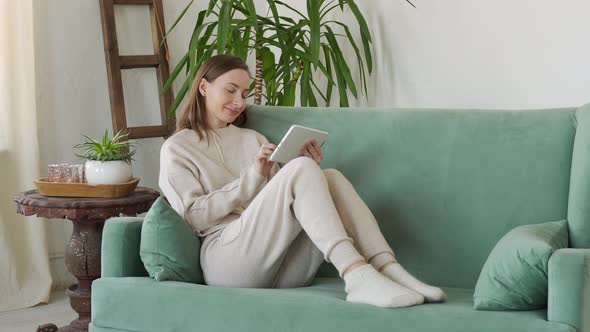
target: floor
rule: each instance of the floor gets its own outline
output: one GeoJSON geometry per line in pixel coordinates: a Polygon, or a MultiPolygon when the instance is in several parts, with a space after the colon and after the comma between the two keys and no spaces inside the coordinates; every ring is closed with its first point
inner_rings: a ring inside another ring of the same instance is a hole
{"type": "Polygon", "coordinates": [[[68,324],[78,316],[70,307],[69,300],[66,296],[64,290],[60,290],[52,293],[50,297],[50,304],[42,304],[29,308],[3,312],[0,312],[0,331],[5,332],[34,332],[39,325],[49,323],[53,323],[60,327],[68,324]]]}

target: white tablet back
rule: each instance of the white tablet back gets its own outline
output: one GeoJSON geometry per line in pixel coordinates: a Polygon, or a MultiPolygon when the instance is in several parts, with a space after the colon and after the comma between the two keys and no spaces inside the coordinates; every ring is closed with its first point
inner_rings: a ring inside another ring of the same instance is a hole
{"type": "Polygon", "coordinates": [[[327,132],[319,130],[298,125],[292,125],[275,150],[269,159],[269,160],[281,163],[286,163],[295,158],[296,158],[300,151],[300,149],[306,141],[312,140],[316,140],[320,147],[323,145],[328,134],[327,132]]]}

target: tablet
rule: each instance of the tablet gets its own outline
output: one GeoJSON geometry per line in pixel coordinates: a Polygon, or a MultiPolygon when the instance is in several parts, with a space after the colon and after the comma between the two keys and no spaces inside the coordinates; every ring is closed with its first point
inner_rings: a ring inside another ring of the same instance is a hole
{"type": "Polygon", "coordinates": [[[319,130],[298,125],[292,125],[286,134],[271,155],[269,160],[285,164],[296,157],[300,153],[300,149],[306,141],[312,140],[316,140],[320,147],[323,145],[328,134],[327,132],[319,130]]]}

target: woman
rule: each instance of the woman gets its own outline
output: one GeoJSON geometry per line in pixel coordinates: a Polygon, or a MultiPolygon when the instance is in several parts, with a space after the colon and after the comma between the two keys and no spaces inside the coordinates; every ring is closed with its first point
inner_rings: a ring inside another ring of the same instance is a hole
{"type": "Polygon", "coordinates": [[[341,173],[333,169],[321,170],[322,151],[315,142],[308,142],[301,148],[301,156],[291,161],[281,168],[268,159],[276,146],[256,131],[237,127],[246,121],[246,103],[250,79],[247,65],[238,57],[220,54],[206,61],[198,71],[188,96],[187,104],[180,115],[178,131],[163,144],[161,151],[160,187],[172,206],[191,226],[197,235],[202,237],[201,262],[206,283],[210,285],[229,287],[283,288],[307,286],[311,283],[321,263],[325,260],[333,264],[345,282],[346,300],[383,307],[401,307],[444,300],[445,295],[441,289],[424,284],[409,274],[396,260],[393,252],[381,233],[374,217],[352,186],[341,173]]]}

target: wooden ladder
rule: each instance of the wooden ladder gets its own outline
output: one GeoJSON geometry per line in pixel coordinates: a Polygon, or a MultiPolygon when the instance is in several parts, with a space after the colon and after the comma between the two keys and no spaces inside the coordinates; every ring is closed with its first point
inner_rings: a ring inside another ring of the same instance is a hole
{"type": "Polygon", "coordinates": [[[165,94],[160,94],[170,74],[167,56],[167,43],[161,43],[165,34],[162,0],[100,0],[100,5],[102,26],[110,100],[113,129],[115,133],[122,129],[130,134],[127,138],[167,137],[174,132],[176,125],[175,117],[167,119],[167,111],[171,106],[173,98],[171,86],[165,94]],[[161,125],[134,127],[128,127],[125,109],[121,69],[146,68],[156,67],[157,81],[161,118],[161,125]],[[152,37],[154,54],[148,55],[120,55],[117,37],[114,10],[114,5],[149,5],[150,9],[152,37]]]}

